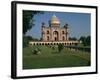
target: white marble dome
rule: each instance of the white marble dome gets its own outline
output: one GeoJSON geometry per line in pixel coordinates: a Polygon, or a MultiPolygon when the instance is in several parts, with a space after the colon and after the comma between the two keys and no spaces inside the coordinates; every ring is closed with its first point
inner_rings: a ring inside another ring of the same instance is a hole
{"type": "Polygon", "coordinates": [[[52,24],[60,24],[60,22],[58,18],[55,16],[57,15],[53,15],[50,20],[49,23],[52,24]]]}

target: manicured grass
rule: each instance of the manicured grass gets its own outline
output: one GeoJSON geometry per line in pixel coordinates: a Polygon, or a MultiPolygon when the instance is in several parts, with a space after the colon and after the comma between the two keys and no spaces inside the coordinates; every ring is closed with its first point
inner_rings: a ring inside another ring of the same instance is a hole
{"type": "Polygon", "coordinates": [[[90,53],[81,51],[77,51],[71,50],[65,48],[60,52],[62,53],[59,53],[57,48],[53,49],[49,47],[51,46],[34,46],[32,47],[27,47],[23,49],[23,69],[29,69],[44,68],[48,68],[63,67],[73,67],[86,66],[90,66],[90,53]],[[37,47],[41,49],[41,54],[36,55],[32,53],[32,49],[35,49],[37,47]]]}

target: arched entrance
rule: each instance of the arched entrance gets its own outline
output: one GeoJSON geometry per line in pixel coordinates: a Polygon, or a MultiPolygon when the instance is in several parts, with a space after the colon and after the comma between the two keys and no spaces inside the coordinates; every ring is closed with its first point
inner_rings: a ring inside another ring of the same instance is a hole
{"type": "Polygon", "coordinates": [[[54,31],[53,33],[54,39],[54,41],[59,41],[59,38],[58,31],[54,31]]]}

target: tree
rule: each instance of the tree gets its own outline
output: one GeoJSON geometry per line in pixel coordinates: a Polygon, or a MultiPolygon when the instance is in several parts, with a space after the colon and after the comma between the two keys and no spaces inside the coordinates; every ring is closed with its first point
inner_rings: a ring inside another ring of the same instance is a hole
{"type": "Polygon", "coordinates": [[[79,40],[83,42],[82,43],[85,47],[86,45],[86,37],[85,36],[81,36],[79,40]]]}
{"type": "Polygon", "coordinates": [[[85,46],[90,46],[91,42],[91,37],[90,36],[84,37],[86,36],[81,36],[79,40],[83,42],[81,43],[85,46]]]}
{"type": "Polygon", "coordinates": [[[35,38],[33,38],[33,41],[39,41],[39,39],[35,38]]]}
{"type": "Polygon", "coordinates": [[[91,44],[91,37],[89,36],[87,36],[86,41],[87,42],[87,46],[90,46],[91,44]]]}
{"type": "Polygon", "coordinates": [[[64,46],[63,44],[58,44],[58,51],[61,52],[63,50],[64,46]]]}
{"type": "Polygon", "coordinates": [[[75,37],[69,37],[69,40],[77,40],[77,38],[75,37]]]}
{"type": "Polygon", "coordinates": [[[23,34],[25,35],[26,32],[32,28],[33,25],[34,27],[34,22],[33,24],[34,20],[33,19],[36,14],[42,13],[44,12],[36,11],[31,11],[23,10],[23,34]]]}
{"type": "Polygon", "coordinates": [[[44,12],[38,11],[31,11],[23,10],[23,47],[27,47],[28,45],[30,40],[37,40],[39,39],[35,39],[30,36],[25,36],[26,32],[31,29],[34,25],[34,19],[33,19],[35,15],[42,13],[44,12]]]}
{"type": "Polygon", "coordinates": [[[30,36],[23,36],[23,47],[27,47],[29,43],[29,41],[33,40],[34,39],[30,36]]]}

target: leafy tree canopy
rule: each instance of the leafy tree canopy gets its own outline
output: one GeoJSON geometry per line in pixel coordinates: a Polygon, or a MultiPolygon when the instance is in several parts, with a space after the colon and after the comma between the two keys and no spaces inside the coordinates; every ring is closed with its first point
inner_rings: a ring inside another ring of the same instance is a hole
{"type": "Polygon", "coordinates": [[[33,25],[34,27],[34,19],[33,21],[34,16],[38,14],[42,13],[44,12],[38,11],[31,11],[23,10],[23,34],[25,35],[26,32],[32,28],[33,25]]]}

